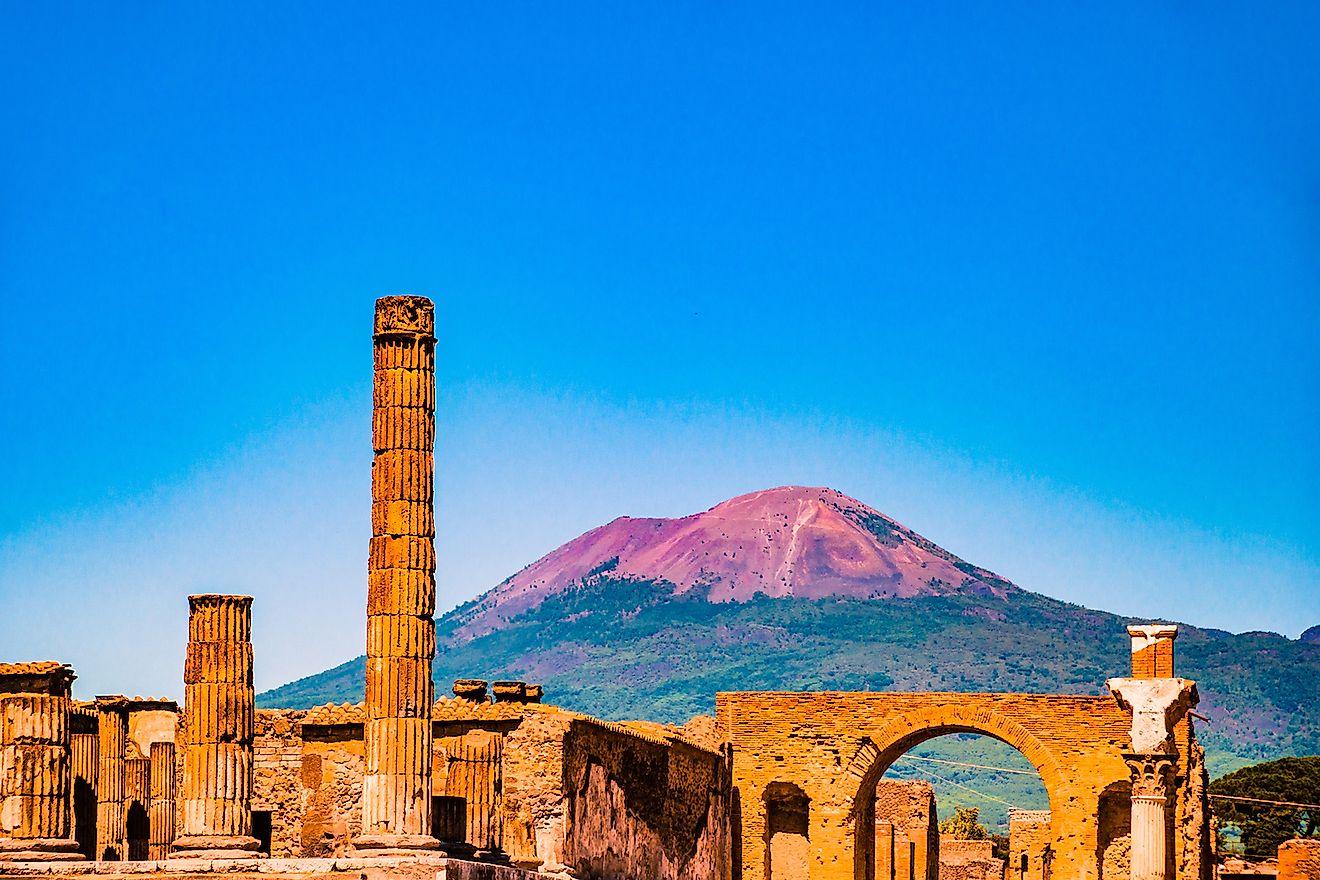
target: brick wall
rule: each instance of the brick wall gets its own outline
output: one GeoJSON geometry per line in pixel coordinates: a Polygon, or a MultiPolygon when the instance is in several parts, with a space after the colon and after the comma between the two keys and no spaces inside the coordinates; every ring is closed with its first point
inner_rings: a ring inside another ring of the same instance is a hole
{"type": "Polygon", "coordinates": [[[1100,855],[1120,829],[1104,826],[1100,819],[1101,798],[1124,800],[1130,791],[1129,774],[1121,756],[1128,747],[1129,716],[1109,697],[1000,694],[802,693],[725,693],[717,695],[717,722],[733,747],[733,779],[741,806],[741,872],[745,880],[765,880],[766,819],[763,794],[770,783],[798,784],[811,801],[810,874],[812,880],[842,880],[858,876],[857,840],[859,795],[899,756],[922,741],[947,733],[972,732],[993,735],[1020,749],[1040,773],[1053,807],[1050,837],[1053,856],[1053,876],[1092,880],[1100,878],[1100,855]]]}

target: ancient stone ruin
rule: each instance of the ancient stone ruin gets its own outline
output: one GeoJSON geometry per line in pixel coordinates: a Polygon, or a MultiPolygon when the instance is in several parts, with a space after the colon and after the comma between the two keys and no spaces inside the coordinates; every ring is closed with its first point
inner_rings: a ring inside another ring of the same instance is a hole
{"type": "MultiPolygon", "coordinates": [[[[1189,712],[1196,702],[1195,683],[1175,677],[1173,626],[1133,627],[1130,677],[1111,679],[1105,696],[931,693],[720,693],[715,718],[698,718],[681,728],[643,722],[611,723],[552,705],[538,684],[460,679],[446,697],[433,695],[435,572],[433,486],[435,329],[432,303],[422,297],[387,297],[377,301],[374,334],[372,521],[366,590],[366,700],[303,711],[254,709],[250,597],[191,595],[182,710],[171,700],[107,695],[86,703],[70,700],[73,669],[54,662],[0,664],[0,873],[151,873],[174,877],[206,874],[386,877],[513,878],[538,874],[611,880],[1021,880],[1208,880],[1213,872],[1205,768],[1189,712]],[[885,770],[912,746],[950,732],[995,736],[1021,751],[1041,775],[1051,809],[1011,814],[1008,859],[996,858],[983,842],[940,840],[930,785],[883,781],[885,770]]],[[[1297,846],[1279,860],[1302,872],[1318,861],[1313,847],[1297,846]]]]}

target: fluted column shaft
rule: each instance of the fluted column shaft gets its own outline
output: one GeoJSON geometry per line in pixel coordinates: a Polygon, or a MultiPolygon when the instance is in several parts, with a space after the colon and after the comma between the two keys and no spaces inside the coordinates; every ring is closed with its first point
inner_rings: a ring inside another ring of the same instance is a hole
{"type": "Polygon", "coordinates": [[[190,597],[189,639],[184,673],[185,706],[182,730],[182,835],[175,843],[173,855],[184,857],[250,857],[260,844],[251,834],[251,802],[255,703],[252,679],[251,596],[199,595],[190,597]]]}
{"type": "Polygon", "coordinates": [[[31,664],[0,664],[0,860],[25,859],[80,858],[70,834],[70,684],[74,676],[70,667],[51,662],[31,664]]]}
{"type": "Polygon", "coordinates": [[[167,858],[175,836],[175,809],[176,775],[175,744],[170,742],[155,742],[151,744],[150,759],[150,802],[149,806],[150,832],[149,859],[160,860],[167,858]]]}
{"type": "Polygon", "coordinates": [[[98,698],[97,705],[99,717],[98,743],[97,814],[96,856],[97,860],[114,861],[124,860],[123,842],[125,838],[124,813],[124,766],[127,741],[127,705],[124,698],[98,698]]]}
{"type": "Polygon", "coordinates": [[[124,851],[126,860],[141,861],[148,859],[149,836],[150,764],[149,758],[127,758],[125,762],[125,828],[124,851]]]}
{"type": "Polygon", "coordinates": [[[377,301],[374,331],[372,526],[368,570],[365,751],[361,848],[435,848],[431,833],[431,775],[435,581],[433,490],[434,458],[434,318],[432,302],[421,297],[386,297],[377,301]]]}
{"type": "Polygon", "coordinates": [[[1169,779],[1174,763],[1173,756],[1157,753],[1153,754],[1129,754],[1124,756],[1130,771],[1132,782],[1131,807],[1131,880],[1165,880],[1167,872],[1167,800],[1169,792],[1169,779]]]}
{"type": "Polygon", "coordinates": [[[94,706],[84,704],[76,707],[71,714],[71,813],[73,824],[72,835],[78,842],[80,852],[87,858],[96,858],[97,815],[96,794],[100,772],[99,763],[99,715],[94,706]]]}

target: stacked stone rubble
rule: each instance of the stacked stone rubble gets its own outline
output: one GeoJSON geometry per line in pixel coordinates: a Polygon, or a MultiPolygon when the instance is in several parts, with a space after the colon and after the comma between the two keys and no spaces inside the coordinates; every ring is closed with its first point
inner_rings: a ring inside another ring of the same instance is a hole
{"type": "Polygon", "coordinates": [[[98,724],[98,753],[96,854],[97,860],[116,861],[125,859],[124,842],[126,837],[124,799],[124,765],[128,736],[128,702],[124,696],[103,696],[97,698],[98,724]]]}
{"type": "Polygon", "coordinates": [[[52,662],[0,664],[0,860],[42,860],[82,858],[70,833],[70,685],[74,677],[71,667],[52,662]]]}
{"type": "Polygon", "coordinates": [[[190,597],[189,640],[184,672],[185,702],[181,747],[183,767],[181,805],[182,834],[175,842],[171,856],[221,858],[250,857],[260,844],[252,835],[251,804],[255,702],[252,680],[251,596],[199,595],[190,597]]]}
{"type": "Polygon", "coordinates": [[[435,651],[433,470],[434,420],[434,319],[432,302],[422,297],[397,296],[378,299],[375,316],[372,499],[373,534],[369,553],[365,722],[366,775],[363,790],[362,834],[355,843],[361,849],[435,848],[431,835],[432,685],[431,670],[435,651]]]}

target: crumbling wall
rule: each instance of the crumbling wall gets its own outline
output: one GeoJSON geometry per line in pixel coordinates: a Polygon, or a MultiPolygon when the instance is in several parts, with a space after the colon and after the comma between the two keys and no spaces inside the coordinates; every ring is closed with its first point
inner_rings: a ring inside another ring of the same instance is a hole
{"type": "Polygon", "coordinates": [[[1293,839],[1282,844],[1278,850],[1278,880],[1320,880],[1320,840],[1312,839],[1293,839]]]}
{"type": "Polygon", "coordinates": [[[564,845],[567,863],[581,876],[606,880],[726,880],[729,875],[729,834],[728,823],[729,781],[725,757],[675,738],[659,738],[604,722],[582,719],[572,722],[564,742],[564,788],[569,792],[569,816],[564,845]]]}
{"type": "Polygon", "coordinates": [[[1034,880],[1045,876],[1044,866],[1052,840],[1050,811],[1032,811],[1015,809],[1009,811],[1009,854],[1005,874],[1006,880],[1034,880]]]}
{"type": "Polygon", "coordinates": [[[940,842],[935,798],[933,786],[925,780],[881,780],[876,783],[875,806],[876,821],[892,823],[894,830],[894,853],[893,860],[895,875],[900,880],[937,880],[940,858],[940,842]]]}
{"type": "Polygon", "coordinates": [[[551,706],[529,705],[516,729],[508,733],[504,746],[503,769],[503,840],[505,850],[514,864],[531,866],[539,863],[545,871],[565,866],[564,843],[566,822],[564,782],[560,771],[564,763],[564,739],[574,719],[582,716],[551,706]]]}
{"type": "Polygon", "coordinates": [[[990,840],[965,840],[941,837],[939,843],[938,880],[1001,880],[1004,875],[1004,862],[994,857],[993,851],[994,843],[990,840]]]}
{"type": "MultiPolygon", "coordinates": [[[[281,710],[259,710],[255,717],[252,810],[271,812],[271,855],[275,857],[291,857],[302,855],[299,838],[304,807],[299,776],[302,753],[302,742],[299,728],[304,712],[281,710]]],[[[182,749],[177,754],[182,757],[182,749]]]]}

